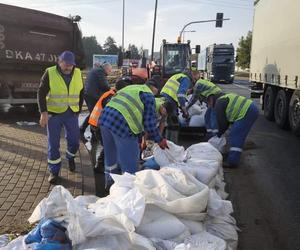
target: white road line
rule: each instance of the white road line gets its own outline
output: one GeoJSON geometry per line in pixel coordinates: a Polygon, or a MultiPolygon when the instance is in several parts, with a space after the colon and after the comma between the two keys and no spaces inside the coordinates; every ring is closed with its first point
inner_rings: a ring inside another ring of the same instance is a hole
{"type": "Polygon", "coordinates": [[[234,86],[235,84],[235,86],[240,88],[249,90],[249,87],[247,87],[236,84],[233,83],[234,86]]]}

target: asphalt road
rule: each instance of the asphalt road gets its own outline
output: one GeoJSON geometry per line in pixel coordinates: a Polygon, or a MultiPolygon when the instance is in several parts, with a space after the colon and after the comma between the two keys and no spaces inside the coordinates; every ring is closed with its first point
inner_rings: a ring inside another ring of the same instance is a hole
{"type": "MultiPolygon", "coordinates": [[[[240,167],[233,170],[225,170],[225,177],[228,184],[227,188],[230,194],[230,199],[233,203],[235,212],[235,217],[241,230],[239,241],[239,249],[248,250],[252,249],[269,250],[273,249],[288,250],[300,249],[300,201],[299,197],[300,187],[300,154],[299,150],[300,142],[300,138],[296,137],[289,131],[282,130],[277,127],[275,123],[266,120],[261,111],[261,114],[248,136],[240,167]]],[[[234,84],[219,86],[226,92],[234,92],[249,97],[250,94],[247,81],[235,81],[234,84]]],[[[258,98],[254,101],[260,106],[258,98]]]]}

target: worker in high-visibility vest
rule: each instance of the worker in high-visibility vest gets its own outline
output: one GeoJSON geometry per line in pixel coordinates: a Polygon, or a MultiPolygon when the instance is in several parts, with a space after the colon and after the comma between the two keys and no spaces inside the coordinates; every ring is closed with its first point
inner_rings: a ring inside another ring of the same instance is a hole
{"type": "Polygon", "coordinates": [[[178,141],[178,133],[179,129],[178,112],[178,108],[181,110],[183,118],[188,119],[189,115],[185,105],[187,98],[187,94],[190,89],[192,89],[194,83],[200,76],[199,71],[194,71],[186,70],[181,73],[176,74],[169,78],[162,89],[160,93],[161,96],[164,97],[166,102],[170,103],[172,110],[172,114],[168,116],[167,120],[167,124],[166,137],[175,143],[179,142],[178,141]]]}
{"type": "Polygon", "coordinates": [[[171,103],[173,108],[173,115],[177,117],[178,115],[178,106],[181,110],[184,118],[188,118],[188,113],[185,106],[188,90],[192,88],[194,83],[200,76],[198,71],[194,71],[186,70],[184,72],[176,74],[170,77],[166,83],[165,84],[160,93],[160,95],[164,97],[166,101],[171,103]]]}
{"type": "Polygon", "coordinates": [[[122,173],[127,172],[133,174],[137,171],[140,153],[139,142],[139,137],[146,131],[149,137],[149,138],[158,144],[163,149],[168,148],[167,141],[161,135],[157,126],[157,122],[155,106],[155,99],[154,95],[158,94],[159,83],[152,78],[142,85],[130,85],[117,92],[117,93],[104,108],[100,117],[101,133],[103,141],[105,160],[106,182],[107,190],[112,183],[112,180],[109,173],[122,173]]]}
{"type": "Polygon", "coordinates": [[[228,156],[223,165],[224,167],[233,168],[238,167],[242,150],[247,136],[251,128],[258,117],[259,113],[258,109],[252,100],[246,98],[233,93],[229,93],[224,95],[217,99],[215,105],[215,109],[219,131],[217,135],[219,138],[223,135],[230,125],[231,125],[229,136],[229,143],[230,147],[228,156]]]}
{"type": "Polygon", "coordinates": [[[213,98],[214,100],[210,103],[215,103],[216,99],[223,95],[222,91],[218,86],[211,82],[207,80],[203,79],[199,79],[196,83],[193,90],[193,94],[186,107],[187,110],[198,100],[207,104],[207,109],[205,115],[205,119],[206,135],[207,139],[211,138],[211,137],[216,135],[218,132],[217,122],[216,119],[216,115],[213,107],[209,105],[208,99],[213,98]]]}
{"type": "Polygon", "coordinates": [[[40,125],[43,127],[47,126],[48,144],[48,166],[50,173],[48,180],[51,183],[56,183],[61,166],[61,159],[59,150],[60,146],[60,142],[61,128],[64,127],[67,141],[67,146],[66,157],[68,160],[70,171],[75,171],[75,155],[79,147],[80,134],[78,122],[78,115],[81,110],[83,99],[83,82],[80,69],[75,67],[75,55],[69,51],[64,51],[59,57],[58,64],[54,66],[47,68],[41,79],[41,83],[38,90],[38,103],[41,114],[40,119],[40,125]]]}
{"type": "MultiPolygon", "coordinates": [[[[97,148],[99,147],[99,143],[103,146],[103,142],[100,129],[99,120],[101,113],[103,109],[110,100],[117,92],[118,91],[127,86],[131,84],[132,84],[132,80],[129,78],[123,77],[116,82],[115,87],[107,91],[103,94],[102,94],[91,113],[88,121],[91,126],[91,130],[95,137],[95,138],[96,139],[91,141],[92,147],[92,152],[97,152],[97,148]]],[[[97,158],[93,163],[95,163],[94,167],[94,171],[97,173],[103,173],[104,171],[104,150],[101,150],[101,151],[97,158]]]]}

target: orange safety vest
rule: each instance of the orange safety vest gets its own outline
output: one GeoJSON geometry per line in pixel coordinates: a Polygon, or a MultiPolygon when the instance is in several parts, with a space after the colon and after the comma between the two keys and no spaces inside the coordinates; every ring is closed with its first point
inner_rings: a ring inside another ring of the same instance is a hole
{"type": "Polygon", "coordinates": [[[102,95],[101,96],[98,101],[94,107],[89,119],[89,124],[93,126],[98,127],[98,121],[100,116],[103,109],[103,101],[107,98],[115,95],[116,91],[114,89],[110,89],[110,90],[106,92],[102,95]]]}

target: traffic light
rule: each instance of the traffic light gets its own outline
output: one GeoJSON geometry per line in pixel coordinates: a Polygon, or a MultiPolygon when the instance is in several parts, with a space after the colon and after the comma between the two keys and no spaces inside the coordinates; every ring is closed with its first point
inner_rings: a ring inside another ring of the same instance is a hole
{"type": "Polygon", "coordinates": [[[216,27],[217,27],[221,28],[223,24],[223,13],[217,13],[216,18],[216,27]]]}

